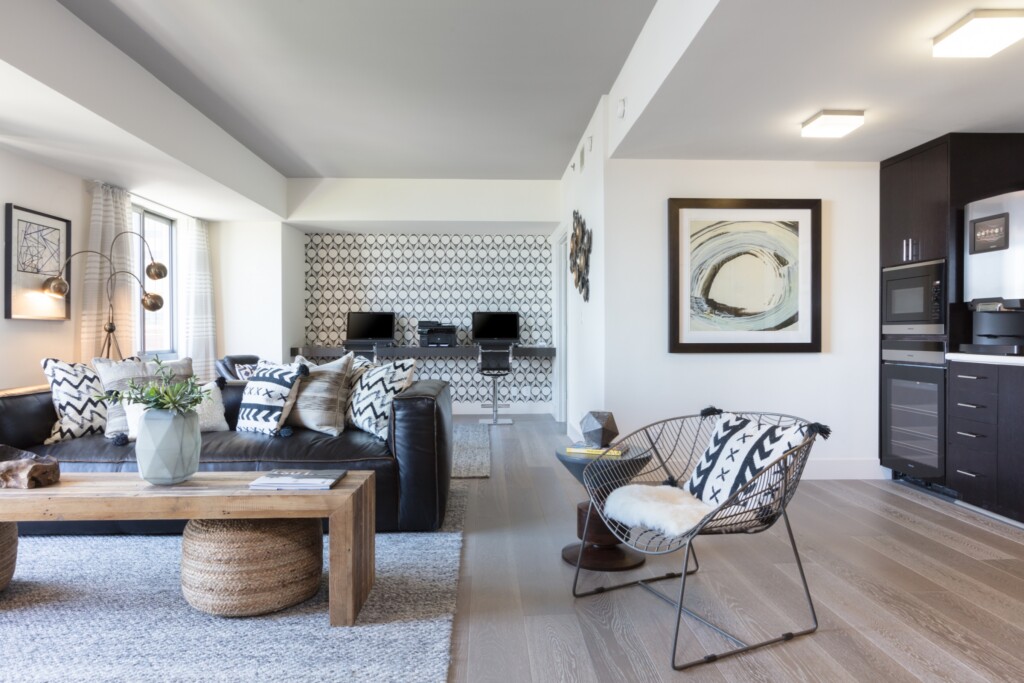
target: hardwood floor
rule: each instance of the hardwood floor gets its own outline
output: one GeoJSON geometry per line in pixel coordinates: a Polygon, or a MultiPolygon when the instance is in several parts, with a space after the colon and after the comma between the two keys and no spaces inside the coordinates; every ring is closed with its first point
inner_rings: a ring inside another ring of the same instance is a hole
{"type": "MultiPolygon", "coordinates": [[[[890,481],[804,481],[788,508],[821,625],[815,634],[680,673],[669,666],[674,611],[638,587],[577,600],[571,596],[572,568],[561,560],[560,549],[575,538],[575,503],[586,497],[583,489],[553,456],[554,448],[567,442],[563,427],[547,416],[522,416],[510,427],[492,427],[492,478],[471,481],[449,680],[458,682],[519,681],[1020,681],[1024,676],[1024,531],[890,481]]],[[[810,622],[782,524],[759,536],[701,538],[695,543],[702,567],[687,586],[687,604],[738,635],[759,638],[803,627],[810,622]]],[[[692,659],[729,646],[722,638],[684,618],[683,655],[692,659]]],[[[648,560],[646,567],[613,578],[678,570],[682,553],[648,560]]],[[[596,583],[605,576],[591,573],[584,579],[596,583]]]]}

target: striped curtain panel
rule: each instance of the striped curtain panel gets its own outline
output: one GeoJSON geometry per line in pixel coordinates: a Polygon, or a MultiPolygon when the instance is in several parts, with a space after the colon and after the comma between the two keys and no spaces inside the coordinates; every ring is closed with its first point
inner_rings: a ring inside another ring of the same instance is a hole
{"type": "MultiPolygon", "coordinates": [[[[108,309],[112,307],[118,345],[123,355],[133,353],[135,348],[135,322],[139,307],[138,286],[130,276],[122,275],[111,280],[108,299],[108,280],[112,272],[106,256],[111,254],[114,271],[129,270],[133,272],[134,250],[138,247],[137,238],[127,237],[117,240],[111,253],[111,243],[118,234],[131,230],[131,206],[130,195],[125,189],[97,182],[92,188],[92,204],[87,249],[101,254],[89,253],[82,256],[75,265],[84,268],[82,287],[82,323],[80,337],[80,359],[86,363],[100,356],[106,333],[103,328],[108,318],[108,309]]],[[[119,358],[116,346],[107,354],[113,358],[119,358]]]]}
{"type": "Polygon", "coordinates": [[[179,270],[177,274],[179,284],[179,326],[180,334],[179,345],[181,357],[191,357],[193,362],[193,373],[204,382],[215,378],[216,327],[209,245],[209,226],[207,222],[186,216],[178,225],[179,270]]]}

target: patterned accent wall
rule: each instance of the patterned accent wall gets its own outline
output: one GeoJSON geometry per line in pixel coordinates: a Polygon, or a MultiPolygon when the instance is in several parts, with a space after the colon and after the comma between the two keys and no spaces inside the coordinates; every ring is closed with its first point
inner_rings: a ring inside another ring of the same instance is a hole
{"type": "MultiPolygon", "coordinates": [[[[553,342],[551,248],[545,235],[394,235],[319,233],[306,235],[306,274],[305,333],[307,345],[341,346],[346,336],[346,314],[350,311],[396,312],[396,345],[418,345],[417,324],[422,319],[457,325],[459,344],[469,344],[472,311],[519,311],[522,345],[551,346],[553,342]]],[[[547,402],[552,400],[552,358],[515,359],[510,376],[498,380],[500,402],[547,402]]],[[[418,360],[416,377],[449,380],[454,401],[476,403],[490,400],[491,382],[476,373],[476,360],[418,360]]]]}

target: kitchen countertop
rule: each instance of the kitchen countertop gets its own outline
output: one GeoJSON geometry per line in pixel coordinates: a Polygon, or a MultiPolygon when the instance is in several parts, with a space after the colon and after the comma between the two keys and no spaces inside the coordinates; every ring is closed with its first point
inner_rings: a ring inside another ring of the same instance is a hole
{"type": "Polygon", "coordinates": [[[946,360],[951,361],[976,363],[1006,365],[1019,365],[1024,366],[1024,356],[989,355],[966,353],[947,353],[945,356],[946,360]]]}

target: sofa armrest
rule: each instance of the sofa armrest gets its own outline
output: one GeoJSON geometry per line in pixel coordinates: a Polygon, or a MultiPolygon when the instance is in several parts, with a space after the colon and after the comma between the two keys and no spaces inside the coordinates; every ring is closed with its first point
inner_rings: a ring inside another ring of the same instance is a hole
{"type": "Polygon", "coordinates": [[[389,441],[398,464],[399,476],[399,526],[402,531],[427,531],[439,528],[443,522],[446,511],[452,467],[452,403],[448,383],[440,380],[424,380],[416,382],[393,399],[389,431],[389,441]]]}
{"type": "Polygon", "coordinates": [[[0,391],[0,443],[22,449],[29,449],[33,446],[37,446],[50,436],[52,428],[57,418],[56,411],[53,405],[51,391],[46,387],[29,387],[31,388],[0,391]]]}

